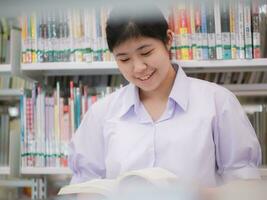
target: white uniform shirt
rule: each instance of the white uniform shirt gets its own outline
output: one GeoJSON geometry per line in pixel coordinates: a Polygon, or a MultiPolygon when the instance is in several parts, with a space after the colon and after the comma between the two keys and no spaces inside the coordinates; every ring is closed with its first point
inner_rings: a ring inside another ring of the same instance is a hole
{"type": "MultiPolygon", "coordinates": [[[[193,78],[187,77],[180,66],[170,94],[166,108],[160,119],[154,122],[139,99],[138,90],[134,85],[130,84],[95,103],[88,111],[70,144],[69,166],[73,171],[72,183],[82,182],[95,178],[115,178],[120,174],[126,171],[150,167],[161,167],[174,173],[182,180],[197,182],[205,186],[216,186],[220,180],[259,178],[258,167],[261,161],[261,149],[253,128],[236,97],[228,90],[213,83],[193,78]]],[[[174,65],[177,71],[179,66],[174,65]]]]}

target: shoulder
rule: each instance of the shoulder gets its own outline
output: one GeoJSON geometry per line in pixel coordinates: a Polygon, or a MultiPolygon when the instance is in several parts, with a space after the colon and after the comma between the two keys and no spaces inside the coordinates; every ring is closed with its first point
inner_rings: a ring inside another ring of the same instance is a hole
{"type": "Polygon", "coordinates": [[[194,78],[189,78],[190,80],[191,89],[190,90],[192,99],[193,98],[198,98],[200,102],[201,100],[205,103],[209,102],[209,104],[213,104],[218,112],[222,112],[226,109],[230,109],[234,107],[241,107],[239,101],[235,95],[228,89],[222,86],[215,83],[209,82],[207,81],[194,78]]]}
{"type": "Polygon", "coordinates": [[[199,79],[195,78],[193,78],[189,77],[191,88],[191,90],[195,91],[199,91],[198,92],[206,95],[210,97],[211,96],[215,97],[216,98],[227,98],[235,97],[235,95],[228,89],[222,86],[215,83],[199,79]]]}
{"type": "Polygon", "coordinates": [[[124,99],[129,86],[130,85],[127,85],[115,91],[96,101],[91,107],[92,113],[99,118],[103,119],[112,116],[116,115],[123,103],[123,99],[124,99]]]}

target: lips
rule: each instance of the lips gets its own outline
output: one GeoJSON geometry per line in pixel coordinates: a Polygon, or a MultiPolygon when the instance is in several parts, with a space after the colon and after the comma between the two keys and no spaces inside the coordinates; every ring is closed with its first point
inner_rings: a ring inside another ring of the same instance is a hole
{"type": "Polygon", "coordinates": [[[142,81],[146,81],[147,80],[154,74],[155,70],[153,71],[149,74],[145,75],[141,77],[138,77],[136,78],[142,81]]]}

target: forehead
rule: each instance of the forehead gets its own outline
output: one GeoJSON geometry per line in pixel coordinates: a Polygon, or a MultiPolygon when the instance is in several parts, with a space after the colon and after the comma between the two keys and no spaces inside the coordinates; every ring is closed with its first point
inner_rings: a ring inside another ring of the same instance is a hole
{"type": "Polygon", "coordinates": [[[131,38],[124,41],[115,47],[114,46],[113,52],[115,55],[119,53],[129,52],[139,50],[140,47],[145,46],[143,47],[151,46],[155,46],[161,44],[161,41],[157,39],[149,37],[145,37],[141,36],[136,38],[131,38]]]}

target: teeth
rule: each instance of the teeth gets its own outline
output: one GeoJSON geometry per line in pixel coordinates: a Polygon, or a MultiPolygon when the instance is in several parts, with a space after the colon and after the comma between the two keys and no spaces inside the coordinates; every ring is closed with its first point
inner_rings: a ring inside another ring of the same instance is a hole
{"type": "Polygon", "coordinates": [[[151,74],[141,77],[138,78],[143,81],[149,79],[154,72],[151,73],[151,74]]]}

